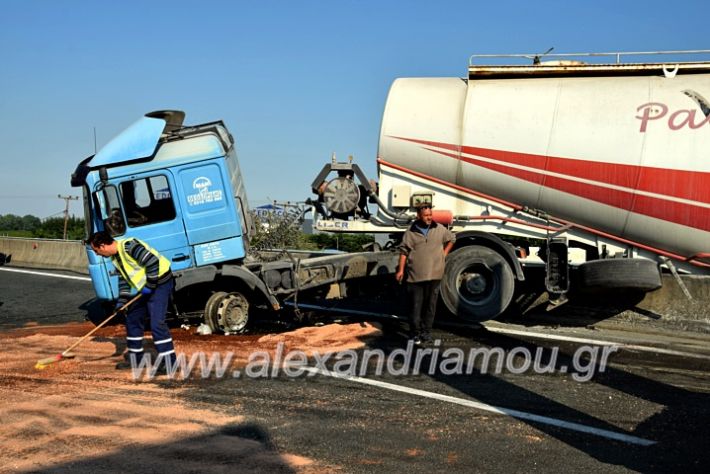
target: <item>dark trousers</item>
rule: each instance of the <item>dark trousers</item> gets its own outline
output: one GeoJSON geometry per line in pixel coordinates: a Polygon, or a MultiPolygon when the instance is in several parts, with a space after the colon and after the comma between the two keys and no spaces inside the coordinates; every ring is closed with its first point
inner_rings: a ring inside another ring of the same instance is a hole
{"type": "Polygon", "coordinates": [[[440,280],[429,280],[431,281],[418,282],[414,283],[410,282],[407,283],[407,289],[410,305],[410,331],[413,336],[423,333],[430,333],[433,324],[440,288],[440,280]]]}
{"type": "Polygon", "coordinates": [[[152,294],[142,296],[130,307],[126,316],[127,344],[129,355],[134,354],[139,361],[143,356],[144,320],[147,314],[150,318],[151,330],[154,344],[158,353],[157,363],[168,362],[174,362],[176,357],[170,332],[165,321],[168,304],[174,285],[173,279],[158,286],[152,294]]]}

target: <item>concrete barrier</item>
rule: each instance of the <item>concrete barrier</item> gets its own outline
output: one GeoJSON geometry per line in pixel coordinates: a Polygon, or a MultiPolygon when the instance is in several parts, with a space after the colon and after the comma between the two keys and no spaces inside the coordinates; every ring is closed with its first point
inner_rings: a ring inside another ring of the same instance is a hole
{"type": "Polygon", "coordinates": [[[636,310],[642,314],[646,311],[648,316],[660,318],[666,325],[670,324],[681,329],[710,333],[710,277],[704,276],[682,276],[681,279],[693,299],[688,299],[681,287],[672,275],[663,274],[663,287],[655,291],[647,293],[642,301],[636,305],[636,310]]]}
{"type": "Polygon", "coordinates": [[[10,265],[23,267],[68,270],[88,274],[88,263],[85,248],[81,241],[69,241],[49,239],[39,239],[4,237],[0,237],[0,252],[12,256],[10,265]]]}
{"type": "MultiPolygon", "coordinates": [[[[663,326],[698,332],[710,333],[710,277],[683,276],[682,280],[692,296],[692,301],[687,298],[676,280],[670,275],[663,275],[663,285],[661,289],[646,294],[641,301],[637,301],[632,311],[627,307],[621,307],[617,310],[605,313],[607,318],[647,323],[652,320],[663,326]]],[[[0,252],[12,256],[11,266],[65,270],[88,274],[88,262],[84,245],[79,241],[65,241],[61,240],[0,237],[0,252]]],[[[596,305],[587,309],[581,306],[576,308],[580,314],[591,316],[601,311],[596,305]]],[[[607,305],[614,303],[606,300],[607,305]]],[[[546,300],[546,295],[540,299],[546,300]]]]}
{"type": "Polygon", "coordinates": [[[499,319],[504,322],[521,323],[534,325],[606,327],[619,328],[649,332],[655,329],[710,334],[710,276],[700,276],[682,275],[681,280],[691,296],[690,300],[676,280],[671,274],[662,274],[662,288],[645,294],[640,292],[614,290],[582,291],[571,292],[568,301],[563,304],[551,304],[548,295],[539,283],[539,278],[531,278],[532,287],[521,291],[516,300],[517,309],[522,312],[523,317],[515,310],[499,319]]]}

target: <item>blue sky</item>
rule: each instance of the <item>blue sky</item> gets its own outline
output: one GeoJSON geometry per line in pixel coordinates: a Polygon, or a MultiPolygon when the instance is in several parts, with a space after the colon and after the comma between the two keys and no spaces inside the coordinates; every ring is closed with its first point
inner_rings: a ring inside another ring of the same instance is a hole
{"type": "MultiPolygon", "coordinates": [[[[554,45],[555,52],[640,51],[710,48],[708,25],[710,2],[704,1],[477,1],[275,1],[245,2],[124,1],[120,2],[0,0],[0,214],[48,216],[62,212],[65,203],[56,196],[80,193],[69,185],[69,176],[79,161],[94,152],[93,126],[100,147],[146,112],[161,109],[184,109],[187,124],[223,119],[234,135],[252,206],[271,200],[302,200],[309,196],[309,184],[334,151],[342,160],[351,154],[373,178],[381,116],[389,86],[396,77],[439,76],[465,76],[469,56],[474,53],[524,53],[544,51],[554,45]]],[[[71,213],[82,215],[80,204],[72,202],[71,213]]]]}

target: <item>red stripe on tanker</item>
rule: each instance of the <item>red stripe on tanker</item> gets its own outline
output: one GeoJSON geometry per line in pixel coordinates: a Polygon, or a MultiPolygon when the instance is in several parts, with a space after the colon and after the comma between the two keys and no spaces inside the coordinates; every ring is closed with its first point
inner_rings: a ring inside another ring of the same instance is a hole
{"type": "MultiPolygon", "coordinates": [[[[567,175],[570,179],[574,177],[632,189],[631,191],[640,191],[710,204],[710,173],[704,172],[648,167],[538,155],[502,150],[498,150],[467,146],[460,146],[444,143],[400,137],[391,137],[434,147],[461,152],[461,160],[465,160],[464,154],[496,160],[549,172],[567,175]]],[[[542,185],[546,184],[544,179],[531,181],[542,185]]],[[[629,206],[618,206],[625,208],[629,206]]]]}
{"type": "Polygon", "coordinates": [[[710,231],[710,208],[665,199],[661,197],[654,197],[635,194],[633,189],[621,190],[565,178],[489,162],[450,153],[430,148],[425,148],[431,151],[481,167],[533,183],[619,208],[656,218],[703,230],[710,231]]]}

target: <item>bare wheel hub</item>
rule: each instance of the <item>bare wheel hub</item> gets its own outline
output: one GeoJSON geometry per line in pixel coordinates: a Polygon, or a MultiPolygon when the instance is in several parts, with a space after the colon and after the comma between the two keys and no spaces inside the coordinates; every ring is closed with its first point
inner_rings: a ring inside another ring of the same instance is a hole
{"type": "Polygon", "coordinates": [[[240,293],[229,293],[220,300],[217,306],[217,320],[221,330],[226,333],[238,333],[243,331],[247,325],[249,305],[247,299],[240,293]]]}
{"type": "Polygon", "coordinates": [[[487,285],[486,278],[482,274],[478,273],[467,273],[462,275],[462,281],[467,291],[472,294],[477,295],[485,292],[487,285]]]}

